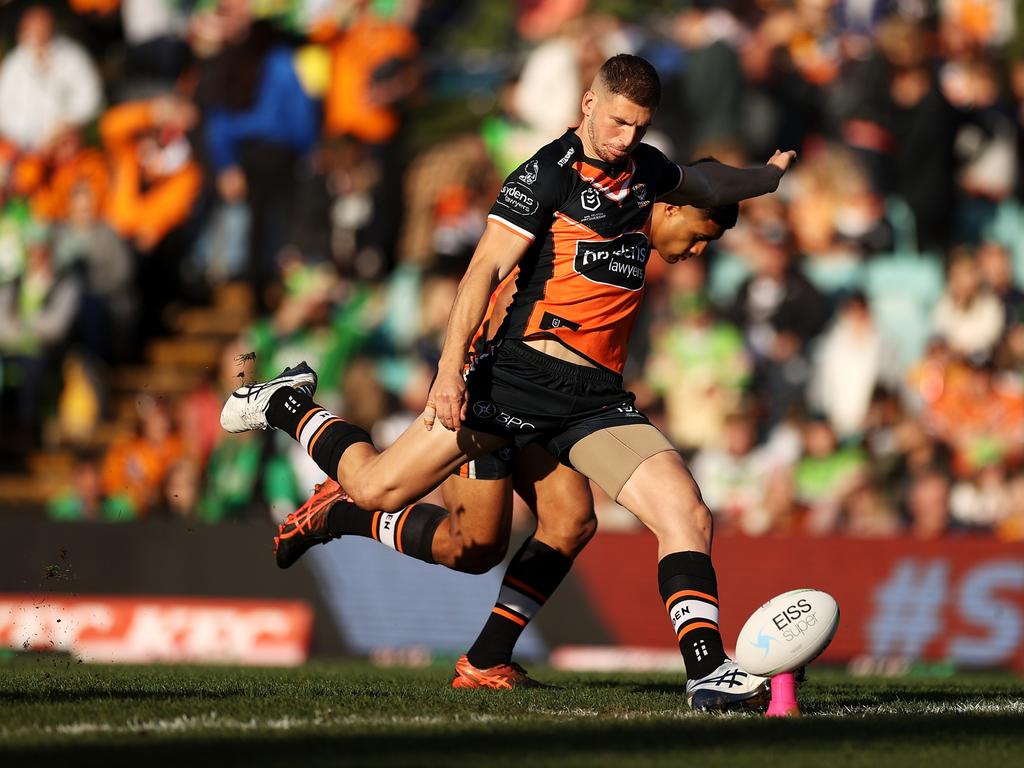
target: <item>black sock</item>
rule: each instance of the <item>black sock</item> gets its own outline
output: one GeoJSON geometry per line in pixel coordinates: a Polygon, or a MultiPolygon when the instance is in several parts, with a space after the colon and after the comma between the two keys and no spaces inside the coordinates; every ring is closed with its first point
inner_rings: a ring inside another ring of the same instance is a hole
{"type": "Polygon", "coordinates": [[[431,564],[435,562],[432,555],[432,541],[437,528],[448,515],[447,509],[432,504],[422,503],[411,505],[396,513],[367,512],[349,501],[341,501],[334,504],[328,514],[328,525],[332,536],[356,535],[374,539],[398,552],[431,564]]]}
{"type": "Polygon", "coordinates": [[[572,560],[549,546],[530,537],[513,558],[506,571],[498,599],[480,634],[467,654],[469,662],[480,670],[510,662],[513,649],[521,633],[561,582],[571,568],[572,560]]]}
{"type": "Polygon", "coordinates": [[[337,480],[338,464],[345,450],[353,444],[363,442],[372,444],[372,440],[366,431],[341,419],[317,404],[304,392],[291,387],[282,387],[271,396],[267,411],[267,420],[270,425],[287,433],[300,443],[318,466],[333,479],[337,480]]]}
{"type": "Polygon", "coordinates": [[[726,658],[719,629],[717,580],[710,556],[700,552],[688,551],[672,553],[661,559],[658,566],[658,578],[660,591],[676,633],[688,678],[692,680],[706,676],[714,671],[726,658]]]}

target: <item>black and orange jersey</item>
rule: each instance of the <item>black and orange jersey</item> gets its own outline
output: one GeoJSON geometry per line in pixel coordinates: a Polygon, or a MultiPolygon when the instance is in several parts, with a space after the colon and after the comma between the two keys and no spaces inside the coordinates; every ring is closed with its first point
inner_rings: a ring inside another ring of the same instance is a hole
{"type": "Polygon", "coordinates": [[[679,187],[684,171],[653,147],[641,143],[625,161],[614,166],[586,156],[579,138],[571,128],[560,138],[542,148],[507,178],[487,218],[532,242],[521,261],[516,291],[498,337],[523,340],[553,338],[601,367],[620,373],[626,361],[628,340],[642,298],[650,249],[651,212],[654,201],[679,187]]]}
{"type": "Polygon", "coordinates": [[[515,281],[518,276],[519,270],[517,266],[510,274],[500,282],[491,295],[484,317],[471,340],[467,351],[466,364],[467,369],[473,365],[475,360],[487,351],[490,342],[495,336],[506,314],[507,310],[515,291],[515,281]]]}

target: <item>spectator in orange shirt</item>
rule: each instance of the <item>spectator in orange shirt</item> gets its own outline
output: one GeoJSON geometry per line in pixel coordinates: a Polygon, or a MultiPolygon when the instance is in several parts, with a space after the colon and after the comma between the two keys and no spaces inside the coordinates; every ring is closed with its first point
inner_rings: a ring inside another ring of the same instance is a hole
{"type": "Polygon", "coordinates": [[[384,18],[365,0],[359,0],[354,19],[330,44],[331,63],[329,87],[325,97],[325,135],[331,138],[349,136],[368,145],[372,159],[381,167],[381,179],[373,190],[373,219],[366,232],[367,247],[377,251],[377,258],[388,264],[392,263],[401,221],[404,165],[401,149],[401,106],[417,89],[420,80],[417,65],[419,45],[411,31],[400,23],[384,18]]]}
{"type": "Polygon", "coordinates": [[[954,453],[953,467],[958,477],[967,477],[981,468],[1019,457],[1024,439],[1024,397],[1015,387],[1006,385],[989,360],[973,360],[969,370],[955,386],[947,386],[926,414],[927,421],[932,431],[952,448],[954,453]]]}
{"type": "Polygon", "coordinates": [[[187,250],[185,226],[202,186],[202,173],[194,158],[188,134],[197,124],[198,112],[192,103],[178,96],[170,95],[150,100],[123,103],[107,111],[100,123],[101,136],[110,156],[112,170],[111,185],[105,208],[106,221],[143,256],[138,265],[140,292],[146,298],[141,319],[141,339],[162,331],[163,309],[171,299],[181,294],[181,261],[187,250]]]}
{"type": "Polygon", "coordinates": [[[396,138],[400,127],[399,105],[417,88],[419,78],[414,65],[419,46],[412,33],[403,25],[383,18],[364,1],[359,3],[355,19],[331,43],[330,85],[325,100],[325,133],[330,136],[349,135],[367,144],[386,145],[396,138]]]}
{"type": "Polygon", "coordinates": [[[138,517],[145,517],[153,506],[160,502],[164,483],[171,468],[185,456],[183,442],[173,422],[171,409],[166,402],[151,397],[139,402],[139,421],[137,433],[123,436],[112,443],[104,459],[102,469],[103,493],[109,497],[126,497],[131,503],[131,512],[138,517]]]}
{"type": "Polygon", "coordinates": [[[96,199],[105,199],[108,189],[109,177],[107,160],[103,152],[97,149],[83,146],[81,129],[67,125],[42,152],[23,155],[18,161],[14,172],[13,187],[17,194],[29,197],[31,209],[35,217],[53,222],[63,221],[69,215],[69,201],[75,189],[86,184],[96,199]]]}
{"type": "Polygon", "coordinates": [[[101,136],[110,156],[112,171],[112,182],[106,210],[108,221],[123,236],[132,240],[139,251],[150,251],[168,234],[183,223],[189,214],[202,184],[201,171],[195,161],[187,133],[197,124],[198,112],[190,102],[174,95],[151,100],[125,103],[109,109],[100,122],[101,136]]]}

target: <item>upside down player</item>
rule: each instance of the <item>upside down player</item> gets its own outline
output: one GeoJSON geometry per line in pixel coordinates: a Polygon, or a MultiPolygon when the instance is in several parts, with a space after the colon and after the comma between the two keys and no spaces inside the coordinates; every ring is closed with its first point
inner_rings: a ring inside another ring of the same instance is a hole
{"type": "MultiPolygon", "coordinates": [[[[687,692],[693,708],[722,708],[763,696],[765,680],[747,674],[725,656],[718,627],[717,585],[710,556],[711,516],[679,454],[634,406],[620,379],[627,343],[641,297],[649,245],[651,204],[657,200],[709,209],[773,191],[795,154],[779,152],[762,168],[737,169],[718,164],[682,169],[641,141],[660,99],[660,83],[652,65],[636,56],[620,55],[606,61],[582,101],[583,124],[543,148],[507,179],[459,289],[425,415],[384,452],[377,452],[365,431],[329,413],[309,397],[317,378],[305,364],[290,369],[269,382],[242,387],[230,396],[220,417],[223,428],[236,432],[275,426],[299,440],[322,469],[345,488],[353,500],[345,514],[348,525],[377,531],[381,539],[424,548],[429,521],[405,506],[441,482],[461,464],[510,444],[520,448],[536,443],[596,483],[650,528],[659,541],[659,586],[677,633],[687,673],[687,692]],[[518,265],[517,291],[490,354],[463,379],[462,367],[470,340],[481,321],[493,289],[518,265]]],[[[554,564],[537,552],[538,571],[553,573],[554,564]]]]}
{"type": "MultiPolygon", "coordinates": [[[[419,503],[405,515],[430,515],[437,520],[429,552],[410,547],[405,554],[427,556],[425,560],[468,573],[485,573],[504,559],[510,536],[513,487],[527,503],[537,520],[537,528],[512,561],[505,575],[510,582],[469,653],[458,661],[452,683],[455,688],[508,688],[535,684],[511,658],[515,642],[544,601],[536,594],[545,589],[547,599],[597,529],[589,481],[538,446],[531,445],[516,453],[506,448],[463,465],[441,485],[446,509],[419,503]],[[540,573],[541,583],[537,585],[529,560],[539,551],[556,566],[551,574],[540,573]],[[524,589],[535,593],[526,600],[514,596],[524,589]]],[[[738,205],[707,210],[656,203],[653,210],[651,246],[669,264],[702,254],[708,242],[717,239],[737,221],[738,205]]],[[[338,483],[328,479],[300,509],[286,520],[275,540],[275,556],[282,567],[290,567],[308,548],[344,535],[344,504],[330,517],[336,502],[346,497],[338,483]],[[299,527],[323,531],[323,536],[294,536],[299,527]]],[[[495,291],[490,312],[473,347],[478,351],[486,350],[489,337],[500,324],[514,292],[513,273],[495,291]]]]}

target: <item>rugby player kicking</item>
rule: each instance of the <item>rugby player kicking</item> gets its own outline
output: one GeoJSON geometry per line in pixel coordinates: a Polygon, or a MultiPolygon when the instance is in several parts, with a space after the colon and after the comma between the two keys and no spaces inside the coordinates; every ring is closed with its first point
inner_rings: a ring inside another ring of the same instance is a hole
{"type": "MultiPolygon", "coordinates": [[[[420,503],[408,514],[429,515],[439,523],[432,533],[429,550],[411,548],[405,552],[465,573],[484,573],[503,561],[510,539],[513,487],[527,503],[537,520],[537,528],[506,570],[508,581],[485,626],[468,654],[457,661],[452,687],[504,689],[537,685],[518,664],[512,664],[512,651],[521,633],[567,572],[571,564],[596,531],[597,524],[589,482],[534,443],[519,452],[507,447],[464,464],[441,485],[445,508],[420,503]],[[555,551],[546,555],[554,566],[553,574],[533,573],[527,559],[535,549],[548,553],[538,543],[555,551]]],[[[708,242],[719,239],[738,219],[738,204],[711,209],[699,209],[656,203],[653,208],[651,246],[669,264],[702,254],[708,242]]],[[[275,556],[280,567],[289,568],[303,553],[316,544],[324,544],[342,535],[340,513],[335,513],[333,528],[329,512],[337,501],[347,499],[339,483],[327,479],[301,508],[287,518],[275,540],[275,556]]],[[[514,271],[494,292],[487,315],[472,345],[473,356],[486,352],[515,292],[514,271]]]]}
{"type": "MultiPolygon", "coordinates": [[[[222,426],[231,433],[274,426],[293,435],[327,474],[343,486],[351,500],[334,503],[329,515],[333,532],[370,536],[403,552],[429,561],[435,532],[445,516],[436,506],[409,504],[440,483],[459,466],[508,445],[520,448],[535,444],[590,479],[640,519],[658,537],[658,582],[677,636],[687,672],[688,701],[696,709],[723,708],[764,698],[765,680],[748,674],[726,657],[718,627],[718,594],[710,553],[712,518],[679,454],[635,406],[621,379],[627,342],[642,296],[654,200],[709,209],[773,191],[795,154],[779,152],[762,168],[738,169],[715,163],[680,168],[641,140],[661,97],[655,69],[639,57],[620,55],[606,61],[582,101],[583,124],[540,150],[509,177],[488,217],[488,225],[459,287],[438,369],[423,416],[382,453],[375,450],[366,431],[329,413],[311,399],[317,376],[303,363],[268,382],[241,387],[229,397],[221,416],[222,426]],[[463,379],[463,361],[495,286],[518,266],[515,295],[488,354],[480,357],[463,379]]],[[[529,612],[528,598],[537,606],[565,574],[572,559],[533,537],[512,562],[528,580],[506,576],[498,607],[513,601],[529,612]]],[[[296,527],[295,536],[313,533],[296,527]]]]}

